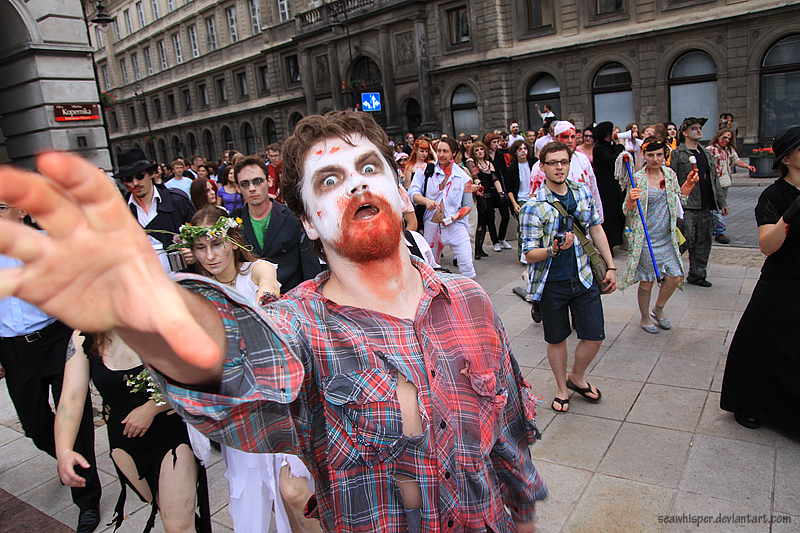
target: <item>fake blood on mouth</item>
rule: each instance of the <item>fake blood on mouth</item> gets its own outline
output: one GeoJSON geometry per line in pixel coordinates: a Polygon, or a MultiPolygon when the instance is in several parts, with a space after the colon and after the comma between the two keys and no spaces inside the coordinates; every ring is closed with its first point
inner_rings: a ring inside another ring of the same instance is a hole
{"type": "Polygon", "coordinates": [[[336,245],[344,257],[358,263],[366,263],[388,258],[392,253],[396,253],[400,238],[402,221],[400,216],[394,212],[390,203],[381,195],[375,195],[368,193],[339,203],[344,207],[342,221],[342,234],[336,245]]]}

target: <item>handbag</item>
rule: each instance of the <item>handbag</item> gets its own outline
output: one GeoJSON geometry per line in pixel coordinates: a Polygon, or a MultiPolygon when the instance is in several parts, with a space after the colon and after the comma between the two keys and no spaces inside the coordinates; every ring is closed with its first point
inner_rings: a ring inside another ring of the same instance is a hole
{"type": "MultiPolygon", "coordinates": [[[[579,242],[589,259],[591,268],[594,278],[603,293],[605,293],[604,283],[608,270],[608,266],[605,260],[585,233],[582,226],[579,221],[575,218],[574,223],[573,231],[579,242]]],[[[568,216],[566,209],[560,201],[553,205],[559,212],[564,217],[568,216]]]]}
{"type": "MultiPolygon", "coordinates": [[[[417,227],[419,232],[423,234],[424,228],[424,215],[427,209],[426,205],[422,204],[420,205],[415,205],[415,213],[417,220],[417,227]]],[[[424,184],[422,191],[422,195],[425,196],[427,188],[428,179],[433,175],[435,167],[433,163],[428,163],[425,169],[424,174],[425,177],[424,184]]]]}

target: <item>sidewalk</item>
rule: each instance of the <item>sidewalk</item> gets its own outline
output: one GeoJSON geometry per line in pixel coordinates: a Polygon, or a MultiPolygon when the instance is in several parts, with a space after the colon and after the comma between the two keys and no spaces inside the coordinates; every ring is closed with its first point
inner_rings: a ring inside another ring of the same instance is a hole
{"type": "MultiPolygon", "coordinates": [[[[555,414],[549,407],[556,388],[547,360],[541,325],[531,322],[529,305],[510,292],[514,286],[523,286],[523,268],[509,250],[476,262],[478,277],[501,314],[515,354],[536,395],[542,398],[536,421],[544,437],[532,447],[533,460],[550,488],[550,497],[539,505],[537,531],[544,533],[569,532],[728,532],[732,531],[789,533],[800,528],[800,442],[768,428],[751,431],[736,425],[731,414],[719,410],[719,392],[728,344],[755,285],[763,259],[757,250],[714,245],[709,271],[710,289],[688,286],[674,295],[665,311],[674,328],[652,336],[639,329],[635,287],[603,297],[607,337],[590,369],[589,380],[603,391],[603,401],[594,406],[574,397],[568,414],[555,414]],[[659,523],[659,515],[693,515],[744,514],[790,515],[792,524],[702,525],[659,523]]],[[[55,461],[37,450],[22,434],[6,391],[0,389],[0,488],[72,528],[77,524],[77,509],[72,505],[68,490],[58,483],[55,461]]],[[[218,456],[208,471],[214,532],[233,531],[227,508],[227,481],[224,477],[224,464],[218,456]]],[[[104,427],[97,427],[97,456],[104,488],[101,531],[107,531],[119,486],[109,456],[104,427]]],[[[129,490],[122,533],[141,533],[149,511],[129,490]]],[[[38,523],[19,523],[0,492],[0,531],[57,531],[39,528],[38,523]]],[[[620,272],[625,261],[624,252],[617,255],[620,272]]],[[[452,266],[452,256],[445,255],[443,266],[452,266]]],[[[576,342],[573,335],[568,341],[571,353],[576,342]]],[[[155,531],[164,531],[158,518],[155,531]]]]}

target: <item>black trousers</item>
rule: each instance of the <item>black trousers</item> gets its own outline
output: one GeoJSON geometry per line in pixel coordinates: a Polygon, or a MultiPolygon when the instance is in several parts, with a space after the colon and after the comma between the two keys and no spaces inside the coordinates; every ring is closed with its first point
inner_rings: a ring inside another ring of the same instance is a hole
{"type": "Polygon", "coordinates": [[[509,203],[505,195],[501,195],[493,190],[491,194],[490,205],[491,210],[487,217],[487,228],[493,244],[506,239],[506,234],[510,219],[509,212],[509,203]],[[500,224],[496,230],[495,222],[495,209],[500,213],[500,224]]]}
{"type": "MultiPolygon", "coordinates": [[[[41,338],[32,342],[19,338],[0,338],[0,362],[5,370],[8,391],[26,436],[32,439],[36,447],[55,458],[54,420],[55,416],[49,402],[50,394],[56,406],[61,395],[67,346],[72,333],[71,329],[57,321],[40,331],[41,338]]],[[[94,428],[91,404],[88,392],[83,415],[75,444],[73,449],[84,457],[91,464],[89,469],[76,468],[76,472],[87,480],[85,488],[71,488],[73,501],[82,511],[100,505],[101,486],[97,471],[94,450],[94,428]]]]}

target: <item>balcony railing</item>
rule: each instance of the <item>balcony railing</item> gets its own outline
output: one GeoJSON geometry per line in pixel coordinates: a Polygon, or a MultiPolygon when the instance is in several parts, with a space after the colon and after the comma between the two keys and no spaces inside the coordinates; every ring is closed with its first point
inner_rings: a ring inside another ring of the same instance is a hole
{"type": "Polygon", "coordinates": [[[327,27],[332,24],[337,25],[345,23],[345,19],[350,19],[355,17],[362,13],[372,10],[380,4],[384,4],[395,3],[391,0],[337,0],[325,3],[318,7],[301,13],[296,16],[298,34],[303,34],[327,27]]]}

